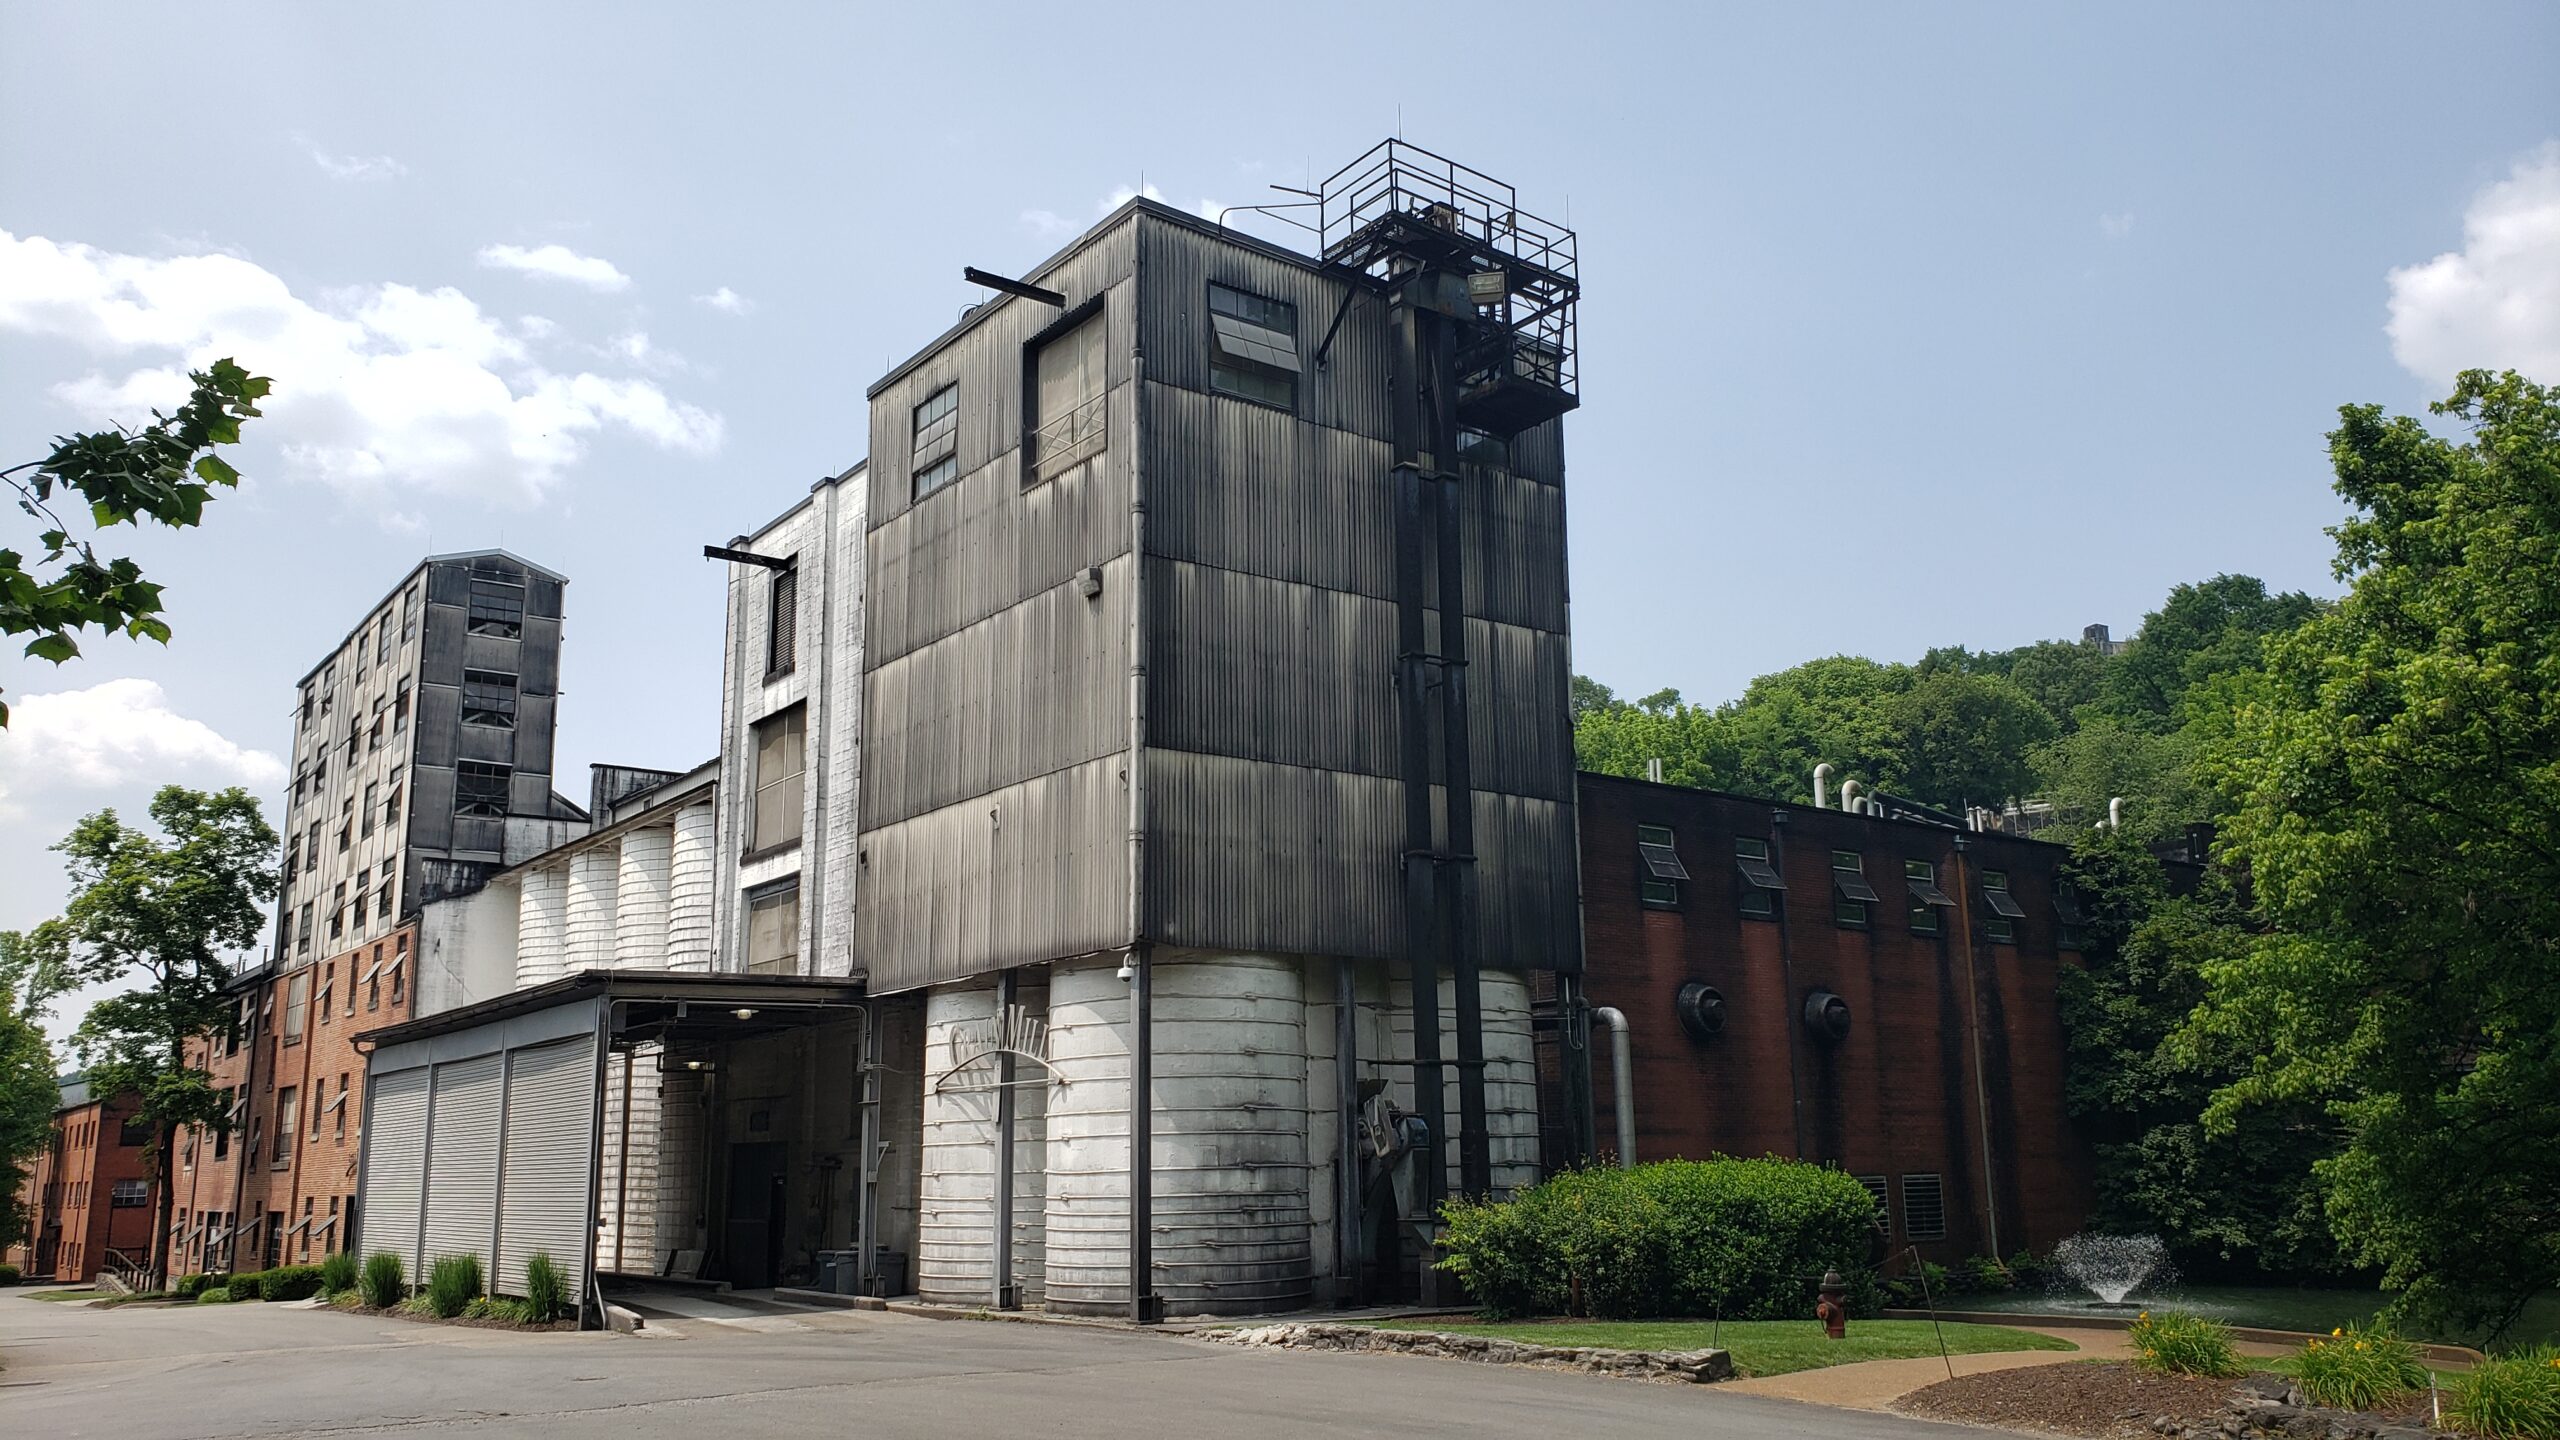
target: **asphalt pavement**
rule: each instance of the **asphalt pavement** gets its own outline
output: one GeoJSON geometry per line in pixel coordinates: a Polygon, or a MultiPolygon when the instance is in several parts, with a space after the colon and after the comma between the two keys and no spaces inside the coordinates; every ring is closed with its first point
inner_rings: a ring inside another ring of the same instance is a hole
{"type": "Polygon", "coordinates": [[[1393,1436],[1397,1439],[1660,1435],[1759,1440],[1955,1440],[1994,1432],[1682,1385],[1413,1357],[1250,1350],[1181,1337],[1082,1327],[933,1320],[868,1312],[815,1312],[754,1331],[691,1321],[653,1324],[653,1334],[518,1334],[269,1304],[99,1310],[0,1291],[0,1437],[165,1440],[386,1433],[408,1436],[544,1436],[548,1440],[698,1440],[723,1435],[1098,1440],[1393,1436]]]}

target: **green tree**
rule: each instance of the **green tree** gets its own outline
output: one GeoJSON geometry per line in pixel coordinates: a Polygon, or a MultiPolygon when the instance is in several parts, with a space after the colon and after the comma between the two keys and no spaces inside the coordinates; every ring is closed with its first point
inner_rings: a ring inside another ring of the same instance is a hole
{"type": "MultiPolygon", "coordinates": [[[[40,527],[35,543],[42,553],[32,564],[18,549],[0,547],[0,635],[27,635],[23,653],[59,665],[79,654],[78,631],[91,629],[166,642],[171,631],[162,616],[162,587],[147,580],[131,559],[101,560],[87,540],[76,540],[52,504],[66,493],[80,497],[87,524],[100,531],[149,519],[177,529],[196,526],[216,487],[236,487],[239,473],[212,450],[238,441],[242,422],[261,413],[255,403],[269,392],[270,382],[225,359],[191,375],[193,395],[174,415],[159,414],[149,426],[59,437],[48,457],[0,472],[17,494],[17,507],[40,527]]],[[[0,728],[8,722],[8,708],[0,702],[0,728]]]]}
{"type": "Polygon", "coordinates": [[[2257,669],[2267,637],[2291,632],[2318,612],[2319,604],[2300,592],[2269,595],[2264,582],[2252,576],[2223,574],[2205,582],[2175,586],[2161,609],[2148,615],[2132,643],[2106,667],[2095,704],[2107,713],[2139,727],[2161,732],[2178,727],[2183,718],[2181,706],[2190,691],[2219,677],[2257,669]]]}
{"type": "Polygon", "coordinates": [[[50,1144],[52,1115],[60,1103],[54,1061],[41,1025],[60,980],[61,929],[55,922],[32,933],[0,932],[0,1249],[28,1238],[29,1219],[20,1197],[30,1161],[50,1144]]]}
{"type": "Polygon", "coordinates": [[[1620,703],[1611,688],[1589,677],[1576,674],[1570,678],[1570,712],[1572,718],[1577,724],[1587,715],[1607,710],[1620,703]]]}
{"type": "Polygon", "coordinates": [[[2005,678],[2029,696],[2046,712],[2059,732],[2067,733],[2076,726],[2078,710],[2100,698],[2110,657],[2094,645],[2078,641],[2047,640],[2005,651],[1973,652],[1960,646],[1931,649],[1917,667],[1923,679],[1944,670],[2005,678]]]}
{"type": "MultiPolygon", "coordinates": [[[[238,787],[210,794],[170,785],[157,792],[149,808],[159,836],[124,825],[111,809],[86,816],[55,849],[63,854],[75,890],[63,916],[64,977],[79,984],[140,983],[93,1005],[73,1036],[97,1094],[137,1094],[139,1119],[152,1129],[154,1174],[164,1181],[171,1175],[177,1132],[188,1125],[223,1127],[229,1119],[207,1073],[186,1063],[188,1040],[219,1032],[233,1022],[225,991],[233,974],[223,955],[254,945],[262,930],[263,906],[277,894],[276,835],[261,816],[258,802],[238,787]]],[[[165,1282],[173,1191],[160,1183],[150,1266],[154,1283],[165,1282]]]]}
{"type": "Polygon", "coordinates": [[[2213,1091],[2247,1072],[2251,1056],[2226,1044],[2195,1048],[2177,1040],[2179,1029],[2205,996],[2204,971],[2250,944],[2242,910],[2223,876],[2209,873],[2194,895],[2172,896],[2160,865],[2129,827],[2125,832],[2083,831],[2065,868],[2088,920],[2081,966],[2060,971],[2058,1002],[2069,1049],[2064,1102],[2095,1151],[2099,1227],[2126,1233],[2157,1232],[2189,1272],[2279,1275],[2295,1280],[2338,1270],[2337,1252],[2324,1221],[2313,1166],[2336,1151],[2335,1129],[2315,1106],[2297,1104],[2258,1112],[2232,1134],[2208,1134],[2200,1120],[2213,1091]]]}
{"type": "Polygon", "coordinates": [[[1893,734],[1892,759],[1881,771],[1880,783],[1888,790],[1953,810],[1969,803],[1995,805],[2031,791],[2036,777],[2028,758],[2033,747],[2053,737],[2058,727],[2049,714],[2021,688],[2003,677],[1948,670],[1924,676],[1886,702],[1882,709],[1893,734]]]}
{"type": "Polygon", "coordinates": [[[2371,406],[2348,407],[2330,441],[2338,488],[2356,512],[2334,531],[2347,598],[2267,649],[2265,676],[2250,685],[2209,765],[2234,802],[2222,844],[2248,870],[2271,934],[2206,969],[2209,995],[2184,1039],[2195,1048],[2247,1046],[2259,1059],[2215,1097],[2206,1119],[2222,1134],[2269,1107],[2324,1104],[2346,1132],[2344,1149],[2321,1165],[2330,1222],[2352,1260],[2379,1268],[2405,1314],[2502,1331],[2530,1296],[2560,1283],[2560,882],[2560,532],[2560,394],[2515,375],[2473,371],[2433,410],[2469,426],[2459,441],[2371,406]]]}
{"type": "Polygon", "coordinates": [[[2212,818],[2216,808],[2212,789],[2195,773],[2195,741],[2185,729],[2164,733],[2141,728],[2113,716],[2094,714],[2078,728],[2034,748],[2029,756],[2039,794],[2054,806],[2054,823],[2042,838],[2083,834],[2107,820],[2110,800],[2123,798],[2122,821],[2126,835],[2148,845],[2176,837],[2188,823],[2212,818]]]}

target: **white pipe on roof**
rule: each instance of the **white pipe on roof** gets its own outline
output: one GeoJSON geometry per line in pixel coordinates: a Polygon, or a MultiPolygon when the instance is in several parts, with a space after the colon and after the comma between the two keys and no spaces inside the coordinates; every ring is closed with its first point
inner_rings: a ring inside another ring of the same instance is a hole
{"type": "Polygon", "coordinates": [[[1835,768],[1827,761],[1815,765],[1813,772],[1813,808],[1828,808],[1829,781],[1835,768]]]}

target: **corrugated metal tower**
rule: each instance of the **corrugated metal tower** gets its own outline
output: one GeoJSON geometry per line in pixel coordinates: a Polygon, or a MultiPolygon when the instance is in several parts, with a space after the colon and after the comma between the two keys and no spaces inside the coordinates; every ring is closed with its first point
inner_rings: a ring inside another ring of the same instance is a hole
{"type": "MultiPolygon", "coordinates": [[[[1400,858],[1406,945],[1411,967],[1417,1100],[1433,1136],[1446,1135],[1437,979],[1445,971],[1454,983],[1461,1185],[1479,1196],[1493,1188],[1486,1112],[1473,823],[1468,803],[1446,803],[1442,824],[1434,826],[1433,786],[1452,798],[1473,794],[1468,702],[1460,455],[1469,436],[1507,439],[1577,408],[1574,339],[1579,283],[1574,233],[1520,210],[1514,188],[1419,147],[1390,139],[1334,174],[1322,186],[1318,203],[1323,259],[1385,286],[1397,360],[1392,382],[1399,728],[1406,843],[1400,858]],[[1443,741],[1432,763],[1432,691],[1436,688],[1443,741]]],[[[1427,1166],[1435,1203],[1444,1177],[1438,1166],[1427,1166]]]]}

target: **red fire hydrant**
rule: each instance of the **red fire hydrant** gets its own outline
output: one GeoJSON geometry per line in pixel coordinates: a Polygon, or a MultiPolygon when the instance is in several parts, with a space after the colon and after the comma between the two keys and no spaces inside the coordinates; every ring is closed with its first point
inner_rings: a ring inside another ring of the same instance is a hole
{"type": "Polygon", "coordinates": [[[1836,1272],[1826,1272],[1821,1280],[1818,1292],[1817,1317],[1824,1326],[1828,1337],[1835,1340],[1846,1339],[1846,1309],[1847,1287],[1842,1277],[1836,1272]]]}

